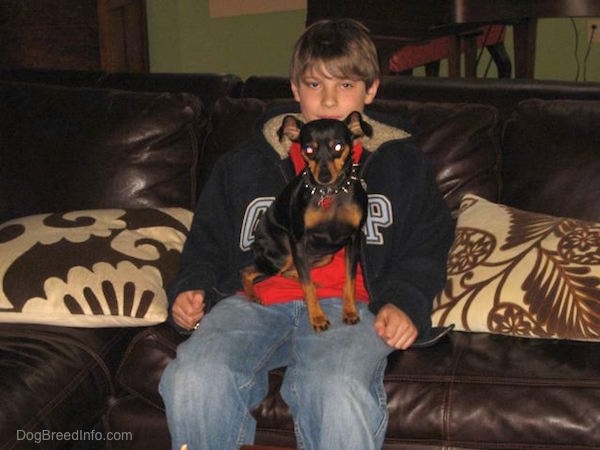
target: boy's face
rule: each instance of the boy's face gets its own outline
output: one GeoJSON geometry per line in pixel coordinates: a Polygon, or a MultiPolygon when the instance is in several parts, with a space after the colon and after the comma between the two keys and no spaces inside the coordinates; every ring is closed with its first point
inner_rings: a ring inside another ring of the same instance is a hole
{"type": "Polygon", "coordinates": [[[300,104],[301,113],[306,121],[324,118],[345,119],[351,112],[356,111],[362,112],[366,104],[370,104],[375,97],[379,84],[378,79],[367,89],[365,82],[348,79],[337,78],[328,73],[324,66],[310,67],[299,80],[291,82],[291,87],[295,98],[300,104]]]}

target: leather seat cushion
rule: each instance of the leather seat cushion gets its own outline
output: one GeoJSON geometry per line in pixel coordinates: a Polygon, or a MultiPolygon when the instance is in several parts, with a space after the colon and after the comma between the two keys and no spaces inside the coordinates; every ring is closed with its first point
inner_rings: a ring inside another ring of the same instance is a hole
{"type": "MultiPolygon", "coordinates": [[[[593,445],[600,441],[600,433],[595,412],[600,401],[600,360],[594,357],[595,344],[582,342],[537,340],[482,333],[451,332],[449,336],[433,347],[392,353],[385,376],[390,422],[387,434],[387,441],[410,446],[423,442],[451,442],[454,436],[461,436],[467,448],[487,448],[503,441],[543,446],[564,445],[566,449],[570,443],[593,445]]],[[[152,404],[157,411],[165,410],[157,388],[162,370],[175,355],[176,345],[184,339],[165,324],[142,332],[131,346],[119,371],[118,382],[127,393],[147,405],[152,404]]],[[[271,373],[269,395],[254,411],[260,434],[275,430],[293,437],[293,423],[287,407],[278,393],[284,372],[277,369],[271,373]]],[[[130,414],[128,419],[136,423],[135,414],[130,414]]],[[[117,415],[120,406],[116,405],[112,413],[117,415]]]]}
{"type": "MultiPolygon", "coordinates": [[[[60,430],[65,432],[83,430],[88,430],[98,422],[108,399],[115,391],[112,381],[119,359],[134,331],[122,328],[86,329],[18,324],[3,324],[0,328],[0,389],[3,393],[0,399],[0,447],[13,448],[17,443],[17,430],[28,432],[37,432],[45,430],[60,430]]],[[[46,448],[60,447],[60,441],[45,442],[46,448]]]]}

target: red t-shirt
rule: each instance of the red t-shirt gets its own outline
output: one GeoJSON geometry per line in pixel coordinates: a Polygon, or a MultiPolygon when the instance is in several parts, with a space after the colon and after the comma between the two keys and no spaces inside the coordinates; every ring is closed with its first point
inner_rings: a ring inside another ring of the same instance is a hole
{"type": "MultiPolygon", "coordinates": [[[[329,264],[321,267],[311,269],[311,277],[317,288],[318,298],[341,297],[345,278],[345,263],[344,259],[345,249],[340,249],[329,264]]],[[[298,280],[289,279],[281,275],[276,275],[260,282],[255,285],[255,292],[265,305],[283,303],[293,300],[301,299],[305,296],[298,280]]],[[[369,302],[369,295],[365,287],[362,271],[359,263],[357,269],[355,284],[356,300],[369,302]]],[[[305,168],[305,162],[301,155],[301,151],[299,143],[293,143],[290,150],[290,157],[294,165],[297,175],[305,168]]],[[[355,162],[359,161],[363,149],[360,144],[356,144],[353,149],[353,157],[355,162]]]]}

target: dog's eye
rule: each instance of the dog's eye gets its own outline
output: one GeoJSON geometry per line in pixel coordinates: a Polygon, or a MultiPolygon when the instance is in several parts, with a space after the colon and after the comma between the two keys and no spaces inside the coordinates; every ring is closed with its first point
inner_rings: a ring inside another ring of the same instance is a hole
{"type": "Polygon", "coordinates": [[[333,148],[335,152],[341,152],[344,148],[343,144],[339,142],[338,142],[334,144],[333,148]]]}
{"type": "Polygon", "coordinates": [[[307,147],[304,147],[304,152],[308,155],[312,155],[314,154],[314,150],[313,147],[309,146],[305,146],[307,147]]]}

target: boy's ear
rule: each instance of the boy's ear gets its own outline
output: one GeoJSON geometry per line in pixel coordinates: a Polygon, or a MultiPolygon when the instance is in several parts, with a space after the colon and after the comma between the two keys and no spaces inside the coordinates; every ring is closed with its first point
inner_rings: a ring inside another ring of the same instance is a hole
{"type": "Polygon", "coordinates": [[[295,100],[295,101],[300,102],[299,90],[297,85],[294,81],[290,81],[292,93],[295,100]]]}
{"type": "Polygon", "coordinates": [[[277,133],[280,141],[283,141],[284,136],[291,140],[291,141],[296,142],[299,136],[301,127],[303,126],[303,122],[299,120],[293,115],[288,115],[284,117],[282,124],[277,133]]]}
{"type": "Polygon", "coordinates": [[[371,85],[371,86],[367,88],[366,93],[365,100],[364,104],[368,104],[372,103],[376,96],[380,83],[380,79],[375,79],[371,85]]]}

